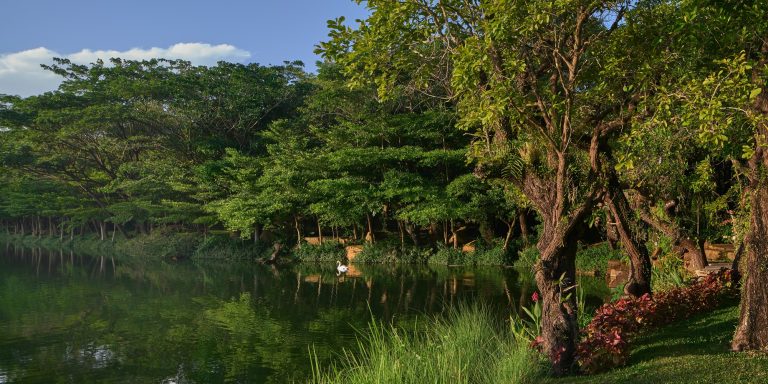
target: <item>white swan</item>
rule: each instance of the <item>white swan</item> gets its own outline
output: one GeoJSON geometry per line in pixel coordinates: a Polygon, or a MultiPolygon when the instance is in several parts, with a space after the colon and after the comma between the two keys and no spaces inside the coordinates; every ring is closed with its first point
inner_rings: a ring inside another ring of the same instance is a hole
{"type": "Polygon", "coordinates": [[[342,265],[338,260],[337,262],[337,273],[346,273],[348,270],[348,266],[344,265],[342,265]]]}

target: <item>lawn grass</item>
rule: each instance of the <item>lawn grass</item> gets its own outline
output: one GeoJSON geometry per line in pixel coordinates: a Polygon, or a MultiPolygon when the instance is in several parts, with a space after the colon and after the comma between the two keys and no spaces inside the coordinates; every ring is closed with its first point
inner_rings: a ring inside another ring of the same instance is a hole
{"type": "Polygon", "coordinates": [[[598,375],[573,377],[543,379],[537,382],[554,384],[601,383],[715,383],[719,384],[734,383],[768,383],[768,356],[733,352],[729,351],[729,344],[738,320],[738,306],[730,306],[686,320],[672,324],[638,337],[632,342],[633,348],[628,366],[598,375]]]}

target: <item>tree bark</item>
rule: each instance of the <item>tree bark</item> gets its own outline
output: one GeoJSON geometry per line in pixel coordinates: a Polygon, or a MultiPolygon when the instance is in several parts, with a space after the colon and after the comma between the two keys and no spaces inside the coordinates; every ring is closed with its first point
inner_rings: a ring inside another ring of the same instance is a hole
{"type": "MultiPolygon", "coordinates": [[[[744,262],[744,271],[739,322],[731,346],[736,351],[752,350],[757,351],[768,351],[768,181],[766,173],[768,169],[768,150],[763,144],[768,134],[768,122],[760,120],[754,132],[755,142],[755,152],[749,162],[749,186],[751,209],[749,230],[745,240],[748,248],[744,262]]],[[[752,108],[763,117],[768,117],[768,88],[765,84],[765,77],[761,72],[768,64],[768,36],[765,36],[761,48],[761,58],[753,68],[752,82],[761,86],[762,92],[757,95],[752,108]]]]}
{"type": "Polygon", "coordinates": [[[370,214],[366,214],[368,226],[368,232],[366,235],[366,242],[373,243],[375,242],[375,239],[373,231],[372,219],[370,214]]]}
{"type": "Polygon", "coordinates": [[[300,224],[298,216],[295,216],[294,219],[295,228],[297,235],[297,248],[301,249],[302,238],[301,233],[300,224]]]}
{"type": "Polygon", "coordinates": [[[455,227],[455,223],[453,219],[451,219],[450,222],[450,226],[452,237],[451,236],[452,242],[452,247],[455,249],[459,248],[458,247],[458,234],[455,227]]]}
{"type": "Polygon", "coordinates": [[[405,229],[412,241],[415,246],[419,246],[419,244],[417,228],[414,227],[414,225],[406,222],[405,225],[405,229]]]}
{"type": "Polygon", "coordinates": [[[569,373],[574,362],[575,349],[578,338],[577,308],[575,286],[575,268],[576,236],[561,229],[559,225],[546,225],[537,246],[540,252],[540,259],[537,264],[535,278],[542,302],[541,334],[543,343],[543,351],[550,359],[554,374],[559,376],[569,373]]]}
{"type": "Polygon", "coordinates": [[[527,221],[527,212],[524,210],[519,213],[518,217],[523,243],[526,248],[530,245],[529,242],[529,231],[527,221]]]}
{"type": "Polygon", "coordinates": [[[651,263],[647,248],[643,243],[638,230],[633,231],[631,227],[632,220],[631,216],[632,211],[622,189],[620,187],[615,173],[609,176],[608,186],[604,200],[614,220],[619,239],[630,260],[630,273],[628,281],[624,288],[624,293],[637,297],[651,293],[651,263]]]}
{"type": "Polygon", "coordinates": [[[514,229],[515,220],[513,218],[510,222],[504,221],[508,228],[506,233],[505,238],[503,245],[503,250],[508,250],[509,245],[514,229]]]}
{"type": "MultiPolygon", "coordinates": [[[[768,230],[768,182],[762,180],[763,176],[755,175],[761,178],[751,193],[751,216],[749,232],[745,240],[748,246],[743,268],[745,272],[741,297],[740,314],[738,326],[732,341],[732,349],[738,351],[752,350],[763,351],[768,350],[768,283],[768,230]]],[[[762,167],[768,166],[768,156],[764,153],[761,156],[762,167]]],[[[761,147],[760,152],[765,151],[761,147]]]]}
{"type": "MultiPolygon", "coordinates": [[[[664,222],[652,216],[648,209],[646,199],[639,195],[633,202],[636,210],[640,215],[641,219],[649,225],[670,238],[672,242],[673,250],[677,254],[684,259],[688,259],[690,263],[688,269],[693,270],[702,269],[707,266],[707,262],[705,254],[702,247],[694,240],[684,235],[682,230],[677,224],[669,222],[664,222]]],[[[667,214],[671,216],[672,212],[670,205],[672,203],[667,203],[667,214]]]]}
{"type": "Polygon", "coordinates": [[[320,245],[324,244],[323,243],[322,227],[321,226],[320,220],[318,219],[317,221],[318,237],[320,245]]]}

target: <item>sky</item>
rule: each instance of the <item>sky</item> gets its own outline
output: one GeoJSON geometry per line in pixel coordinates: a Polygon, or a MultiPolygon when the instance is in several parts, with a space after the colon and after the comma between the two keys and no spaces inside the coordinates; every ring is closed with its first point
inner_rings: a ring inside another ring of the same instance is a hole
{"type": "Polygon", "coordinates": [[[350,0],[120,0],[0,0],[3,12],[0,28],[0,94],[28,96],[56,89],[60,81],[58,77],[41,69],[39,64],[50,63],[52,57],[64,57],[78,63],[87,64],[101,58],[119,57],[129,59],[145,59],[157,57],[186,59],[197,65],[211,65],[220,60],[243,63],[280,64],[286,60],[302,60],[310,72],[316,69],[315,62],[320,59],[313,51],[316,44],[327,39],[327,20],[344,15],[350,25],[367,15],[365,7],[350,0]]]}

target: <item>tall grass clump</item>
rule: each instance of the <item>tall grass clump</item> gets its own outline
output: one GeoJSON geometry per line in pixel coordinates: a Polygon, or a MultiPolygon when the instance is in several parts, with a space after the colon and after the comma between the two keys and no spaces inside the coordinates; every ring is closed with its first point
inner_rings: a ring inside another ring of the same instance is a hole
{"type": "Polygon", "coordinates": [[[415,331],[404,331],[393,326],[389,327],[374,321],[367,334],[359,339],[357,351],[346,351],[340,357],[341,363],[327,367],[320,367],[318,360],[314,358],[312,382],[318,384],[347,383],[497,383],[520,383],[529,382],[542,371],[534,350],[530,349],[527,342],[517,340],[510,330],[503,330],[489,310],[479,305],[452,310],[444,317],[429,320],[415,331]]]}

